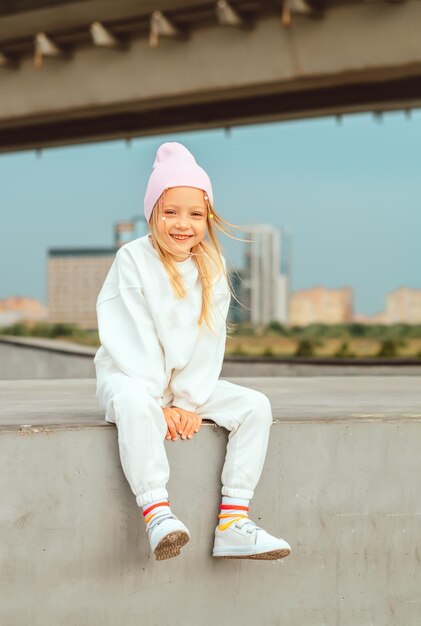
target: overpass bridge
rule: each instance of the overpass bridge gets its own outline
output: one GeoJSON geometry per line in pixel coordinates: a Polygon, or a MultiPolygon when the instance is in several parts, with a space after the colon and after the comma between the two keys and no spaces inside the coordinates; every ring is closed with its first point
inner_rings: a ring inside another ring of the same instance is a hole
{"type": "Polygon", "coordinates": [[[419,107],[421,102],[421,39],[418,34],[421,21],[421,1],[392,2],[352,0],[310,0],[206,2],[202,0],[121,0],[114,2],[107,0],[11,0],[0,7],[0,151],[11,151],[115,138],[124,138],[168,132],[365,111],[381,111],[419,107]]]}

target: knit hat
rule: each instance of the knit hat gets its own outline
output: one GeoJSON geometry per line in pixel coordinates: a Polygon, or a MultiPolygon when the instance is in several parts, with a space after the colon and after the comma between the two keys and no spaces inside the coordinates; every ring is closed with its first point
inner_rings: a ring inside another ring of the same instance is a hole
{"type": "Polygon", "coordinates": [[[184,186],[195,187],[206,191],[212,204],[213,204],[213,197],[211,183],[209,177],[203,168],[198,165],[194,157],[191,153],[183,144],[176,142],[165,142],[158,148],[152,172],[149,179],[144,199],[144,211],[146,219],[149,222],[154,205],[164,190],[170,187],[184,186]]]}

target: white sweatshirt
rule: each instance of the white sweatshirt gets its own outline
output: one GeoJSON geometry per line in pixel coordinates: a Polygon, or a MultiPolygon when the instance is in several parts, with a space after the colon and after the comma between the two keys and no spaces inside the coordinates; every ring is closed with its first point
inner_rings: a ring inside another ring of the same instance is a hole
{"type": "Polygon", "coordinates": [[[182,299],[176,297],[163,264],[147,234],[122,246],[118,251],[98,296],[96,305],[99,335],[101,345],[97,351],[94,360],[97,382],[97,394],[110,375],[120,372],[141,381],[152,396],[162,405],[161,397],[169,393],[174,393],[173,405],[193,412],[208,399],[213,391],[221,371],[224,356],[226,339],[226,320],[231,296],[225,276],[221,275],[214,282],[213,335],[205,322],[200,329],[197,323],[201,307],[201,284],[197,268],[192,258],[176,263],[186,287],[186,298],[182,299]]]}

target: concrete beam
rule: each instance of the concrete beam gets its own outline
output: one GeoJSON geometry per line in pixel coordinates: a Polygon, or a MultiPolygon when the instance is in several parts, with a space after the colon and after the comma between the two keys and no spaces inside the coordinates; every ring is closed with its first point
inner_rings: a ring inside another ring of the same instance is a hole
{"type": "Polygon", "coordinates": [[[151,48],[146,37],[135,39],[125,53],[85,46],[76,49],[69,61],[52,61],[37,70],[29,58],[24,59],[17,71],[0,73],[0,150],[12,150],[70,143],[257,122],[370,110],[386,110],[421,106],[421,42],[418,25],[421,21],[421,3],[413,0],[405,3],[380,4],[376,3],[347,4],[330,8],[321,19],[314,21],[299,15],[288,29],[281,27],[279,15],[270,15],[257,20],[253,29],[241,30],[209,25],[193,28],[187,41],[165,41],[156,49],[151,48]]]}

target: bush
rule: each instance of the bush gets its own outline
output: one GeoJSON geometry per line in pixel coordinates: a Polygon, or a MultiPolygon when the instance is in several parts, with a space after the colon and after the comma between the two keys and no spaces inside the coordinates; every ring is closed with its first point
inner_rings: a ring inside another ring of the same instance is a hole
{"type": "Polygon", "coordinates": [[[307,339],[303,339],[299,341],[296,351],[295,350],[294,356],[299,357],[309,357],[314,356],[314,347],[313,342],[307,339]]]}
{"type": "Polygon", "coordinates": [[[55,336],[54,329],[53,325],[46,323],[42,323],[41,322],[34,324],[31,328],[29,333],[31,336],[49,338],[54,338],[55,336]]]}
{"type": "Polygon", "coordinates": [[[16,323],[1,329],[1,334],[7,335],[24,336],[30,336],[31,334],[30,330],[26,324],[22,322],[16,322],[16,323]]]}
{"type": "Polygon", "coordinates": [[[80,331],[79,327],[75,324],[65,323],[55,323],[53,327],[54,336],[72,336],[78,334],[80,331]]]}
{"type": "Polygon", "coordinates": [[[31,337],[29,336],[37,337],[52,338],[61,337],[71,337],[88,343],[88,345],[99,343],[98,331],[88,331],[81,328],[76,324],[66,323],[57,323],[53,324],[44,322],[17,322],[7,327],[0,328],[0,334],[9,335],[31,337]]]}
{"type": "Polygon", "coordinates": [[[396,341],[388,339],[383,340],[380,348],[376,355],[377,357],[390,358],[396,357],[398,353],[397,348],[396,341]]]}
{"type": "Polygon", "coordinates": [[[275,357],[276,355],[273,351],[271,347],[269,346],[268,348],[267,346],[261,354],[261,356],[266,357],[275,357]]]}
{"type": "Polygon", "coordinates": [[[350,348],[347,342],[342,342],[341,346],[337,349],[333,356],[338,358],[342,358],[353,357],[356,355],[350,350],[350,348]]]}
{"type": "Polygon", "coordinates": [[[289,335],[292,336],[296,336],[301,334],[305,328],[305,327],[294,325],[292,325],[289,330],[289,335]]]}
{"type": "Polygon", "coordinates": [[[246,353],[243,348],[242,344],[238,344],[230,353],[230,355],[237,356],[242,356],[246,355],[246,353]]]}
{"type": "Polygon", "coordinates": [[[242,322],[244,323],[239,323],[232,334],[232,336],[255,336],[256,332],[256,330],[254,326],[250,323],[242,322]]]}

